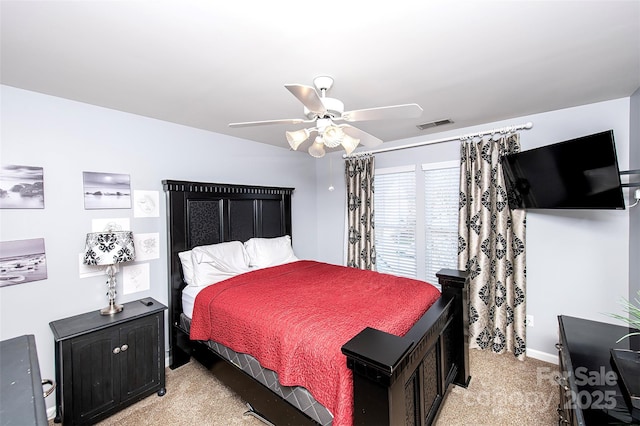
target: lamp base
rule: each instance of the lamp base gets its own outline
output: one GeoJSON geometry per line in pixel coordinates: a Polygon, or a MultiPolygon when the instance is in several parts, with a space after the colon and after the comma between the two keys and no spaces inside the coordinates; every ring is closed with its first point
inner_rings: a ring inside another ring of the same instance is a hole
{"type": "Polygon", "coordinates": [[[114,303],[111,301],[110,305],[100,310],[100,314],[103,315],[112,315],[121,312],[123,309],[123,305],[118,305],[114,303]]]}

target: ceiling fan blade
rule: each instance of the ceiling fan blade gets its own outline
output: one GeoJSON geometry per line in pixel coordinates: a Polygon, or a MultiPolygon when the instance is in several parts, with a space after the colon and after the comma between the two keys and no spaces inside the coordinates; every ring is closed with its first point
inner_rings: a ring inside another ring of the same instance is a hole
{"type": "Polygon", "coordinates": [[[415,104],[409,104],[381,107],[349,111],[345,111],[342,115],[342,119],[349,122],[358,121],[365,121],[387,119],[394,119],[417,118],[422,114],[423,110],[419,105],[414,103],[415,104]]]}
{"type": "Polygon", "coordinates": [[[345,124],[338,126],[342,128],[345,133],[352,137],[360,140],[360,144],[364,146],[370,147],[374,147],[379,145],[383,143],[382,140],[358,128],[345,124]]]}
{"type": "Polygon", "coordinates": [[[285,86],[297,99],[301,101],[306,108],[310,111],[317,114],[321,115],[325,113],[326,109],[320,97],[314,87],[304,85],[296,84],[286,84],[285,86]]]}
{"type": "Polygon", "coordinates": [[[297,124],[304,123],[313,122],[312,120],[294,119],[280,119],[276,120],[272,120],[256,121],[248,122],[230,123],[229,126],[233,128],[254,126],[276,124],[297,124]]]}

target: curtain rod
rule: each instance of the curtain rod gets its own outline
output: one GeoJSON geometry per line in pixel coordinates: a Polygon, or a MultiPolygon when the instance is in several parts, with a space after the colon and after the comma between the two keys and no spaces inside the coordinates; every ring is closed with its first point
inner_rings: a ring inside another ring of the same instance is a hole
{"type": "Polygon", "coordinates": [[[526,122],[528,123],[517,125],[509,126],[473,133],[429,141],[399,146],[395,147],[383,148],[367,151],[363,151],[350,154],[343,154],[342,158],[348,158],[385,152],[411,148],[433,144],[458,140],[466,140],[491,134],[491,135],[500,133],[503,134],[511,133],[518,130],[530,130],[533,126],[533,122],[526,122]]]}

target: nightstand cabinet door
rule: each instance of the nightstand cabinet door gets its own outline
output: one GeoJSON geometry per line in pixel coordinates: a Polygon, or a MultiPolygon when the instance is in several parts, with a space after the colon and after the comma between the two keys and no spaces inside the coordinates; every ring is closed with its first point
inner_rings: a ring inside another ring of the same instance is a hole
{"type": "Polygon", "coordinates": [[[119,403],[119,385],[120,375],[116,374],[119,359],[113,352],[113,348],[118,347],[119,337],[118,330],[107,329],[78,337],[70,340],[62,346],[69,346],[68,353],[64,358],[65,366],[63,371],[72,372],[63,376],[63,390],[71,389],[71,392],[64,392],[65,406],[71,408],[67,413],[73,413],[73,424],[88,424],[92,419],[119,403]]]}
{"type": "Polygon", "coordinates": [[[156,317],[148,317],[131,324],[122,327],[120,333],[120,350],[119,354],[120,382],[120,394],[123,399],[130,399],[142,394],[148,393],[150,389],[157,388],[160,378],[159,370],[161,367],[158,361],[164,359],[158,352],[159,348],[158,341],[159,333],[158,329],[159,325],[156,317]]]}

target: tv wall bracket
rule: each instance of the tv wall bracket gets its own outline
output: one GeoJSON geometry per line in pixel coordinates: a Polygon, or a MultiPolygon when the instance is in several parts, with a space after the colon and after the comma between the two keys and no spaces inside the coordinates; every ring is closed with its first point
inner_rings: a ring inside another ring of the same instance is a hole
{"type": "MultiPolygon", "coordinates": [[[[634,170],[620,171],[620,175],[635,175],[639,177],[640,179],[640,169],[636,169],[634,170]]],[[[628,188],[635,187],[640,187],[640,181],[636,181],[638,182],[634,182],[622,183],[621,186],[624,187],[630,187],[628,188]]]]}

